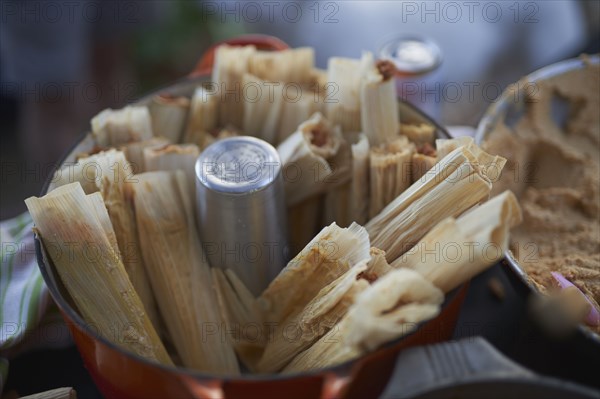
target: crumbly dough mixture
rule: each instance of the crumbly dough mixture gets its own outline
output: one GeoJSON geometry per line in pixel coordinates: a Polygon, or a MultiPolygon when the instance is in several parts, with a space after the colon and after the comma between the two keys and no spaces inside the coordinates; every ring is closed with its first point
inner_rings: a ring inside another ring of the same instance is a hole
{"type": "Polygon", "coordinates": [[[513,232],[511,249],[525,270],[543,293],[558,287],[551,274],[551,270],[560,272],[592,299],[599,310],[600,299],[600,66],[588,64],[584,69],[568,72],[544,81],[537,82],[528,99],[524,114],[511,126],[504,121],[498,125],[483,145],[489,152],[505,156],[509,161],[494,189],[498,193],[506,189],[512,189],[519,198],[524,218],[523,223],[513,232]]]}

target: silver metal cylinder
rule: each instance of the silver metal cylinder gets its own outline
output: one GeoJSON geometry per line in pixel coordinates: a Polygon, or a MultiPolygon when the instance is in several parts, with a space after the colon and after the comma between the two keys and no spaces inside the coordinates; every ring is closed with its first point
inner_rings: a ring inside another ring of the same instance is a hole
{"type": "Polygon", "coordinates": [[[287,231],[287,219],[280,159],[275,148],[263,140],[252,137],[240,136],[217,141],[202,152],[195,164],[197,200],[197,214],[201,237],[205,252],[212,267],[231,268],[255,295],[259,295],[286,264],[289,258],[289,251],[287,231]]]}

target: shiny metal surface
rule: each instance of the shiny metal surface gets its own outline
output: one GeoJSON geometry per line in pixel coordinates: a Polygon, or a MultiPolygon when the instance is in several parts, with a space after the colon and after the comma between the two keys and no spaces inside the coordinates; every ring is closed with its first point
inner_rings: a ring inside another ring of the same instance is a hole
{"type": "Polygon", "coordinates": [[[199,220],[200,232],[206,254],[211,266],[234,270],[241,279],[255,295],[259,295],[284,266],[289,258],[289,251],[287,235],[287,225],[281,165],[277,151],[265,141],[252,137],[241,136],[221,140],[213,144],[203,151],[196,164],[197,213],[199,220]]]}

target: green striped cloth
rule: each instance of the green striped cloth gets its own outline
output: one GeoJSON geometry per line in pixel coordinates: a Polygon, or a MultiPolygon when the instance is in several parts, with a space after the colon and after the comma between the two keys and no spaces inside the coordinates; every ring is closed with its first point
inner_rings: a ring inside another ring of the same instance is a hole
{"type": "Polygon", "coordinates": [[[21,352],[40,347],[51,348],[63,347],[71,343],[70,336],[56,307],[52,302],[39,270],[35,254],[34,237],[32,230],[33,223],[29,214],[25,213],[13,219],[0,222],[0,340],[0,393],[4,384],[8,367],[7,359],[21,352]]]}

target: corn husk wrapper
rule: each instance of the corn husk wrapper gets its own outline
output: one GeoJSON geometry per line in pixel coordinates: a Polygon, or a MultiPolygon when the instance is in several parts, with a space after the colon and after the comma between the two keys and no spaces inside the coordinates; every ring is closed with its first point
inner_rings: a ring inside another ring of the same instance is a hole
{"type": "Polygon", "coordinates": [[[275,327],[274,335],[267,345],[256,369],[261,372],[275,372],[281,369],[297,355],[306,349],[337,324],[345,315],[359,293],[365,290],[369,285],[368,280],[358,279],[358,275],[366,270],[366,261],[351,268],[342,275],[319,291],[316,297],[309,302],[306,307],[275,327]]]}
{"type": "Polygon", "coordinates": [[[157,361],[164,364],[172,363],[149,318],[139,297],[131,283],[118,252],[114,249],[114,238],[107,236],[105,230],[110,223],[106,218],[106,211],[102,209],[94,210],[100,203],[96,200],[89,200],[78,182],[56,189],[54,193],[41,198],[31,197],[25,201],[35,223],[35,228],[54,264],[62,281],[85,321],[95,328],[100,335],[121,347],[148,359],[157,361]],[[92,286],[94,295],[89,294],[92,286]]]}
{"type": "Polygon", "coordinates": [[[283,167],[283,172],[287,205],[292,206],[314,195],[321,193],[329,188],[328,180],[334,172],[328,161],[335,156],[343,143],[343,139],[339,127],[331,125],[320,113],[316,113],[310,119],[299,126],[298,130],[281,144],[277,148],[283,167]]]}
{"type": "Polygon", "coordinates": [[[468,136],[464,136],[452,139],[437,139],[436,142],[437,155],[438,161],[458,147],[464,146],[475,155],[479,164],[482,165],[482,172],[490,181],[494,182],[498,180],[502,170],[506,164],[507,160],[501,156],[489,154],[476,145],[473,138],[468,136]]]}
{"type": "Polygon", "coordinates": [[[76,163],[65,166],[55,173],[53,177],[53,182],[57,187],[76,182],[80,183],[85,193],[88,194],[98,191],[102,179],[106,177],[113,181],[128,182],[133,180],[133,168],[127,163],[120,165],[115,164],[117,158],[122,159],[122,153],[118,154],[116,150],[112,149],[107,151],[102,151],[93,155],[79,158],[76,163]]]}
{"type": "Polygon", "coordinates": [[[142,173],[146,171],[144,160],[144,150],[147,148],[152,148],[163,147],[173,142],[164,137],[156,136],[150,139],[138,142],[127,143],[120,147],[120,150],[124,152],[125,156],[131,167],[134,174],[142,173]]]}
{"type": "Polygon", "coordinates": [[[375,247],[371,247],[370,252],[371,258],[367,265],[367,269],[359,275],[359,277],[365,279],[371,283],[394,269],[387,263],[385,251],[375,247]]]}
{"type": "Polygon", "coordinates": [[[369,178],[369,154],[370,149],[368,140],[365,134],[361,134],[357,143],[351,146],[352,158],[351,200],[351,210],[352,220],[361,225],[365,224],[368,220],[370,183],[369,178]]]}
{"type": "Polygon", "coordinates": [[[368,137],[370,145],[373,147],[391,142],[398,137],[399,115],[396,94],[395,82],[393,78],[383,74],[378,67],[372,66],[364,73],[361,83],[360,90],[361,112],[361,131],[365,133],[368,137]]]}
{"type": "Polygon", "coordinates": [[[292,82],[298,84],[303,84],[310,83],[312,78],[311,73],[314,66],[314,49],[311,47],[300,47],[278,51],[257,51],[252,53],[249,60],[249,72],[259,78],[267,81],[276,82],[292,82]]]}
{"type": "Polygon", "coordinates": [[[400,123],[400,134],[407,137],[410,141],[414,143],[415,145],[420,146],[426,143],[433,145],[435,138],[435,130],[434,126],[425,123],[415,124],[410,124],[400,123]]]}
{"type": "Polygon", "coordinates": [[[149,110],[151,115],[153,131],[155,135],[166,137],[171,143],[179,143],[182,139],[184,129],[186,125],[190,106],[190,100],[186,97],[175,97],[167,94],[159,95],[153,97],[149,106],[149,110]]]}
{"type": "Polygon", "coordinates": [[[347,314],[336,327],[331,330],[308,349],[300,354],[285,368],[283,372],[298,372],[327,367],[350,360],[378,347],[385,342],[401,337],[413,331],[419,322],[433,318],[437,315],[444,297],[442,292],[417,273],[407,269],[398,269],[390,272],[376,281],[357,296],[356,301],[350,308],[347,314]]]}
{"type": "Polygon", "coordinates": [[[153,131],[151,117],[147,106],[128,106],[118,110],[106,109],[91,119],[92,133],[99,146],[104,147],[115,146],[136,141],[141,141],[149,139],[153,136],[153,131]]]}
{"type": "Polygon", "coordinates": [[[246,367],[253,371],[256,370],[256,365],[264,349],[268,338],[264,329],[262,317],[255,298],[245,285],[231,269],[211,268],[213,283],[215,287],[220,310],[222,315],[233,346],[237,354],[246,367]]]}
{"type": "Polygon", "coordinates": [[[422,178],[411,186],[391,203],[379,214],[368,223],[366,227],[369,232],[373,245],[386,251],[390,263],[416,244],[431,228],[444,219],[451,216],[457,216],[488,197],[492,184],[485,175],[486,165],[483,161],[488,155],[475,155],[465,147],[460,147],[449,154],[422,178]]]}
{"type": "Polygon", "coordinates": [[[332,84],[328,87],[330,95],[334,101],[330,101],[325,105],[327,118],[332,121],[332,123],[340,125],[343,132],[348,131],[361,131],[360,86],[361,75],[360,60],[337,57],[331,57],[328,62],[328,82],[332,84]]]}
{"type": "Polygon", "coordinates": [[[345,138],[341,140],[339,151],[328,161],[333,173],[324,181],[327,186],[324,201],[324,214],[323,225],[327,225],[335,221],[340,227],[347,227],[353,222],[351,198],[352,186],[351,180],[353,163],[351,146],[345,138]]]}
{"type": "Polygon", "coordinates": [[[340,228],[334,223],[324,228],[294,259],[292,259],[261,295],[258,300],[261,307],[265,313],[265,320],[280,323],[290,316],[299,312],[326,286],[357,264],[369,260],[369,239],[365,229],[357,224],[353,224],[348,228],[340,228]]]}
{"type": "Polygon", "coordinates": [[[190,198],[185,175],[182,171],[173,172],[161,171],[138,174],[139,183],[134,186],[135,209],[141,243],[145,250],[143,254],[160,310],[178,353],[186,367],[217,374],[239,374],[239,369],[231,343],[223,337],[221,328],[222,320],[218,308],[218,302],[215,291],[211,288],[211,273],[195,227],[192,202],[190,198]]]}
{"type": "MultiPolygon", "coordinates": [[[[326,101],[328,101],[327,93],[328,89],[332,84],[328,79],[328,74],[327,70],[316,68],[311,69],[311,82],[308,86],[308,94],[312,95],[314,102],[315,108],[314,112],[321,112],[322,114],[326,114],[326,101]]],[[[306,85],[304,88],[306,89],[306,85]]]]}
{"type": "Polygon", "coordinates": [[[202,148],[206,137],[210,131],[211,132],[218,127],[219,121],[219,111],[220,107],[219,94],[216,89],[210,90],[206,87],[200,86],[195,90],[191,101],[187,124],[185,131],[183,142],[195,144],[202,148]]]}
{"type": "Polygon", "coordinates": [[[219,115],[218,126],[225,126],[230,124],[241,129],[243,125],[244,105],[242,89],[242,83],[244,74],[249,72],[249,66],[250,60],[256,52],[256,48],[252,45],[237,47],[225,45],[220,45],[215,51],[215,59],[212,74],[212,81],[216,85],[219,101],[219,115]]]}
{"type": "Polygon", "coordinates": [[[504,254],[509,244],[509,230],[521,222],[522,218],[521,211],[516,198],[511,191],[505,192],[480,205],[457,219],[449,218],[441,222],[430,231],[416,246],[392,263],[393,268],[410,268],[418,272],[444,292],[448,292],[470,279],[503,258],[504,254]]]}
{"type": "Polygon", "coordinates": [[[242,98],[244,111],[242,129],[245,134],[260,138],[270,143],[275,143],[278,134],[277,129],[279,124],[279,120],[284,100],[282,92],[282,84],[279,82],[268,82],[258,78],[251,74],[247,73],[243,75],[242,84],[244,94],[242,98]]]}
{"type": "Polygon", "coordinates": [[[173,144],[162,147],[144,148],[144,163],[146,171],[156,171],[163,170],[168,171],[183,170],[187,179],[187,185],[191,192],[195,192],[195,164],[200,154],[198,146],[194,144],[173,144]]]}
{"type": "Polygon", "coordinates": [[[53,389],[47,391],[25,396],[19,397],[22,399],[76,399],[77,395],[76,391],[70,387],[65,387],[61,388],[53,389]]]}
{"type": "Polygon", "coordinates": [[[132,167],[127,161],[123,152],[112,149],[107,151],[103,151],[85,158],[80,158],[73,168],[72,177],[57,182],[58,186],[72,179],[81,183],[82,187],[86,193],[100,192],[109,215],[112,226],[114,230],[125,269],[155,328],[159,327],[159,319],[154,298],[144,265],[136,232],[135,218],[130,201],[127,197],[127,184],[135,184],[136,178],[132,171],[132,167]]]}
{"type": "Polygon", "coordinates": [[[301,97],[296,101],[291,101],[283,98],[277,133],[276,143],[278,144],[282,142],[297,130],[300,125],[311,117],[314,113],[319,111],[319,99],[317,94],[303,91],[301,97]]]}
{"type": "Polygon", "coordinates": [[[411,185],[412,181],[411,169],[412,167],[412,156],[415,150],[414,145],[408,141],[406,137],[401,136],[384,147],[376,147],[371,149],[370,156],[370,175],[369,179],[370,185],[370,193],[369,214],[370,218],[374,217],[399,195],[403,192],[411,185]]]}
{"type": "Polygon", "coordinates": [[[413,153],[411,163],[411,179],[413,183],[417,181],[423,177],[428,171],[432,169],[439,159],[436,157],[430,156],[423,154],[417,153],[413,153]]]}

